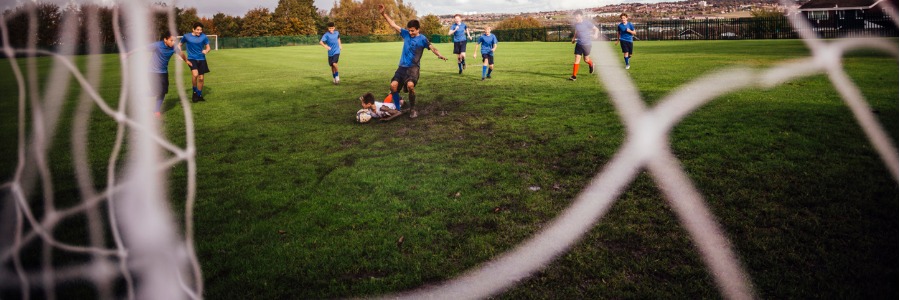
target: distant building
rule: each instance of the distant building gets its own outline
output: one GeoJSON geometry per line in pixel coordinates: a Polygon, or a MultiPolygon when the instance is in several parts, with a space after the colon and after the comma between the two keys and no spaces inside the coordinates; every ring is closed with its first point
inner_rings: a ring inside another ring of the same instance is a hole
{"type": "Polygon", "coordinates": [[[890,2],[896,10],[898,0],[812,0],[800,6],[798,10],[816,27],[823,27],[839,29],[843,29],[864,28],[870,25],[884,26],[889,25],[893,26],[888,14],[878,4],[884,1],[890,2]]]}

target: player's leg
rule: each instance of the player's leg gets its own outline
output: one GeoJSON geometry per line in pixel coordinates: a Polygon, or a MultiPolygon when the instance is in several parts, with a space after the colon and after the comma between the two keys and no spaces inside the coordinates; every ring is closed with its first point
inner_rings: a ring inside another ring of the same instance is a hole
{"type": "Polygon", "coordinates": [[[198,96],[200,101],[205,101],[205,100],[202,93],[204,85],[204,79],[205,75],[204,74],[200,74],[197,78],[197,80],[198,96]]]}
{"type": "Polygon", "coordinates": [[[390,90],[393,104],[394,102],[398,110],[401,110],[402,108],[401,98],[399,92],[402,87],[400,86],[400,82],[406,82],[406,76],[407,68],[401,67],[399,66],[391,80],[390,86],[390,90]]]}
{"type": "Polygon", "coordinates": [[[583,56],[584,60],[589,66],[589,73],[593,75],[594,70],[594,66],[592,61],[590,57],[591,47],[592,46],[584,46],[584,51],[583,56]]]}
{"type": "Polygon", "coordinates": [[[417,116],[417,112],[415,108],[416,99],[415,86],[415,82],[411,81],[407,81],[406,84],[407,89],[409,94],[408,95],[409,99],[410,111],[410,118],[416,118],[417,116]]]}
{"type": "Polygon", "coordinates": [[[195,102],[199,101],[199,97],[198,80],[200,75],[198,70],[194,67],[192,67],[191,74],[192,74],[192,78],[191,79],[193,92],[192,95],[192,101],[195,102]]]}
{"type": "Polygon", "coordinates": [[[487,71],[489,63],[489,62],[488,58],[486,54],[482,54],[482,60],[483,64],[482,69],[482,80],[486,80],[485,79],[487,76],[488,71],[487,71]]]}
{"type": "Polygon", "coordinates": [[[168,73],[161,73],[158,77],[158,85],[157,96],[156,94],[157,100],[154,115],[157,119],[161,119],[161,110],[164,100],[166,93],[167,95],[169,84],[168,77],[168,73]]]}
{"type": "Polygon", "coordinates": [[[580,54],[576,54],[573,66],[573,71],[572,75],[569,79],[574,81],[577,77],[578,71],[582,57],[582,55],[580,54]]]}
{"type": "Polygon", "coordinates": [[[489,55],[487,58],[488,69],[487,74],[487,78],[489,79],[491,78],[491,74],[494,68],[494,59],[493,55],[489,55]]]}
{"type": "Polygon", "coordinates": [[[329,65],[331,68],[332,73],[333,77],[333,83],[337,85],[340,81],[338,67],[339,58],[340,54],[335,54],[337,55],[329,56],[329,65]]]}

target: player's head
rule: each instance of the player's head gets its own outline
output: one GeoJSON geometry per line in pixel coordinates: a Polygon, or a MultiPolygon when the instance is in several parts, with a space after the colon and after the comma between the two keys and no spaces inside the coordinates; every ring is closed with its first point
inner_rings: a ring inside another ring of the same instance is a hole
{"type": "Polygon", "coordinates": [[[418,20],[410,20],[407,24],[406,28],[407,28],[411,36],[414,37],[418,35],[419,34],[420,24],[418,20]]]}
{"type": "Polygon", "coordinates": [[[487,35],[491,33],[492,28],[490,26],[486,26],[484,30],[485,30],[484,34],[487,35]]]}
{"type": "Polygon", "coordinates": [[[327,30],[331,33],[333,33],[335,29],[335,25],[334,22],[328,22],[326,26],[327,26],[327,30]]]}
{"type": "Polygon", "coordinates": [[[576,21],[577,22],[581,22],[583,19],[583,15],[582,11],[578,10],[576,10],[573,14],[576,21]]]}
{"type": "Polygon", "coordinates": [[[167,47],[174,47],[175,41],[175,39],[173,35],[168,31],[166,31],[160,35],[160,38],[164,43],[167,47]]]}
{"type": "Polygon", "coordinates": [[[361,105],[364,108],[368,108],[374,105],[375,99],[372,93],[367,93],[360,97],[361,105]]]}
{"type": "Polygon", "coordinates": [[[194,22],[192,26],[192,33],[195,35],[199,36],[203,31],[203,24],[200,22],[194,22]]]}
{"type": "Polygon", "coordinates": [[[628,15],[626,13],[622,13],[621,15],[620,13],[620,18],[623,23],[628,21],[628,15]]]}
{"type": "Polygon", "coordinates": [[[460,14],[456,14],[455,13],[454,18],[456,24],[460,24],[461,22],[461,16],[460,14]]]}

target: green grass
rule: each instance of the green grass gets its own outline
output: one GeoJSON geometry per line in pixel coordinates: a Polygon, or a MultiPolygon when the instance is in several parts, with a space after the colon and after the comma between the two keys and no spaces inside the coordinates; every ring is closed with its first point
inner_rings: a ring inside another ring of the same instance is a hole
{"type": "MultiPolygon", "coordinates": [[[[388,123],[354,124],[352,115],[359,107],[357,96],[368,91],[383,97],[399,59],[400,43],[346,44],[340,61],[342,85],[331,85],[325,51],[317,46],[222,50],[209,55],[211,72],[206,79],[206,102],[193,105],[197,136],[198,200],[195,210],[197,247],[209,299],[333,298],[378,295],[442,282],[503,253],[534,234],[561,212],[624,143],[624,127],[603,88],[582,68],[579,80],[571,83],[572,45],[565,43],[500,43],[493,79],[481,83],[479,63],[470,57],[465,75],[457,75],[455,62],[442,62],[425,53],[418,93],[419,119],[399,118],[388,123]]],[[[718,98],[681,122],[671,134],[671,147],[725,229],[760,298],[881,298],[897,294],[898,188],[827,78],[821,74],[765,90],[743,90],[718,98]]],[[[512,299],[559,298],[716,298],[720,294],[687,235],[646,172],[631,184],[606,216],[576,246],[545,269],[498,297],[512,299]]],[[[654,104],[676,88],[714,70],[730,66],[761,68],[809,55],[800,41],[637,42],[630,75],[648,104],[654,104]]],[[[858,51],[844,58],[845,68],[858,85],[896,146],[898,133],[898,60],[872,51],[858,51]]],[[[15,142],[15,84],[5,60],[0,66],[0,138],[15,142]]],[[[52,160],[60,202],[76,194],[69,160],[68,125],[55,143],[52,160]]],[[[92,161],[101,184],[115,130],[114,122],[98,113],[92,126],[92,161]]],[[[168,138],[184,146],[183,113],[171,91],[166,103],[165,130],[168,138]]],[[[185,166],[171,170],[171,194],[176,210],[183,209],[185,166]]],[[[15,145],[9,141],[0,148],[0,170],[5,182],[14,171],[15,145]]],[[[117,98],[118,71],[105,72],[102,93],[112,104],[117,98]]],[[[622,62],[595,58],[600,68],[621,67],[622,62]]],[[[439,44],[442,54],[452,57],[450,44],[439,44]]],[[[108,71],[116,65],[116,57],[107,56],[108,71]]]]}

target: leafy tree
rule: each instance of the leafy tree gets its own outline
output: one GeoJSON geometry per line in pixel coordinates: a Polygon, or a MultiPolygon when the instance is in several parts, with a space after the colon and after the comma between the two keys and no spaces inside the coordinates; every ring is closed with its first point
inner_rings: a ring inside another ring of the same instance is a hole
{"type": "Polygon", "coordinates": [[[218,32],[220,36],[236,37],[241,35],[241,27],[242,19],[239,17],[231,16],[220,12],[214,15],[212,21],[218,32]]]}
{"type": "Polygon", "coordinates": [[[529,28],[534,28],[543,27],[543,24],[538,20],[532,17],[515,16],[515,17],[510,18],[503,20],[496,25],[495,29],[500,30],[514,29],[529,28]]]}
{"type": "Polygon", "coordinates": [[[199,22],[200,18],[198,17],[196,8],[191,7],[189,8],[176,8],[176,24],[179,34],[183,34],[191,32],[193,29],[192,27],[195,22],[199,22]]]}
{"type": "Polygon", "coordinates": [[[352,0],[340,0],[340,2],[336,2],[330,13],[330,18],[342,31],[345,35],[395,34],[394,30],[384,21],[378,12],[377,8],[379,4],[383,4],[388,14],[398,25],[403,26],[409,21],[416,18],[416,11],[411,5],[407,5],[401,0],[363,0],[359,2],[352,0]]]}
{"type": "Polygon", "coordinates": [[[279,35],[308,35],[316,33],[316,20],[318,16],[317,9],[314,5],[312,0],[279,0],[279,3],[274,12],[275,28],[273,28],[274,34],[279,35]]]}
{"type": "Polygon", "coordinates": [[[273,15],[268,8],[258,7],[247,12],[243,19],[242,26],[241,36],[265,36],[273,34],[274,22],[273,15]]]}
{"type": "Polygon", "coordinates": [[[421,28],[420,29],[424,34],[431,35],[441,35],[446,33],[440,21],[438,16],[430,14],[425,16],[419,20],[421,28]]]}

